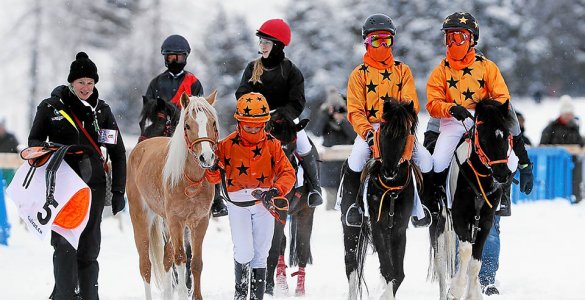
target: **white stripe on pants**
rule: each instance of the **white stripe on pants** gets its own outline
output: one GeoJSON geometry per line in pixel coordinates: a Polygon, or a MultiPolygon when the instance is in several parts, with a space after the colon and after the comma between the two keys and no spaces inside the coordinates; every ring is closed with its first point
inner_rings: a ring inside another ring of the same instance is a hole
{"type": "Polygon", "coordinates": [[[262,204],[257,204],[247,207],[240,207],[228,202],[228,213],[233,244],[234,244],[234,259],[239,263],[244,264],[250,262],[251,268],[267,268],[267,259],[272,242],[274,227],[274,218],[262,204]]]}

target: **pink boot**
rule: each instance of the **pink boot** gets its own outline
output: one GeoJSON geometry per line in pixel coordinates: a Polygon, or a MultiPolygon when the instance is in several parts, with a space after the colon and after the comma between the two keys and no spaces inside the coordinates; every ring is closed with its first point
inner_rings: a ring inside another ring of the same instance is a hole
{"type": "Polygon", "coordinates": [[[300,266],[298,271],[291,274],[291,276],[298,276],[297,281],[297,286],[295,292],[295,296],[304,296],[305,294],[305,268],[300,266]]]}
{"type": "Polygon", "coordinates": [[[284,256],[282,255],[278,257],[278,261],[276,273],[276,289],[278,294],[287,294],[288,292],[288,287],[286,275],[286,269],[287,267],[284,260],[284,256]]]}

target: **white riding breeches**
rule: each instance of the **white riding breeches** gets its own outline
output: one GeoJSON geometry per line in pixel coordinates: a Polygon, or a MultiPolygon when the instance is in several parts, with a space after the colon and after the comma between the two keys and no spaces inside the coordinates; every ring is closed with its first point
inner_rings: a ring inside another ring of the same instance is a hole
{"type": "MultiPolygon", "coordinates": [[[[371,156],[371,151],[367,142],[358,135],[355,140],[350,154],[348,158],[348,165],[351,170],[355,172],[361,172],[370,158],[371,156]]],[[[433,164],[432,156],[428,150],[416,140],[414,148],[412,158],[416,165],[420,167],[421,171],[424,173],[431,171],[433,164]]],[[[373,123],[374,130],[378,130],[379,124],[377,123],[373,123]]]]}
{"type": "Polygon", "coordinates": [[[240,207],[233,204],[234,203],[227,202],[229,220],[233,244],[234,244],[234,259],[239,263],[244,264],[250,262],[251,268],[266,268],[269,251],[271,247],[274,229],[274,218],[266,208],[260,203],[247,207],[240,207]]]}
{"type": "Polygon", "coordinates": [[[298,134],[297,135],[296,146],[296,151],[300,156],[304,156],[310,152],[312,148],[312,146],[306,133],[304,129],[296,133],[298,134]]]}
{"type": "MultiPolygon", "coordinates": [[[[450,164],[457,146],[459,142],[467,130],[468,130],[472,127],[474,122],[472,119],[468,118],[464,120],[465,127],[461,122],[452,117],[449,118],[442,118],[440,121],[440,132],[436,142],[435,150],[432,156],[433,162],[433,172],[443,172],[450,164]]],[[[512,150],[508,159],[508,168],[513,172],[516,170],[518,162],[518,158],[512,150]]],[[[474,110],[468,110],[473,114],[474,114],[474,110]]]]}

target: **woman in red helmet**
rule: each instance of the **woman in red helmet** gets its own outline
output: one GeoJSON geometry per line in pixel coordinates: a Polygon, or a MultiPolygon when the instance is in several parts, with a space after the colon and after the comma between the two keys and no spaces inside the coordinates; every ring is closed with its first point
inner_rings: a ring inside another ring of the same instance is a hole
{"type": "MultiPolygon", "coordinates": [[[[271,109],[276,111],[275,115],[282,115],[291,120],[296,120],[302,112],[305,106],[304,81],[302,73],[286,56],[282,49],[290,43],[291,35],[290,27],[281,19],[272,19],[263,23],[256,34],[259,38],[259,51],[260,57],[249,63],[244,71],[239,87],[235,93],[236,99],[249,92],[257,92],[265,96],[271,109]]],[[[312,150],[312,146],[304,130],[297,132],[296,152],[300,157],[301,165],[308,176],[312,190],[308,198],[309,205],[314,207],[323,203],[321,195],[321,187],[318,173],[317,152],[312,150]]]]}

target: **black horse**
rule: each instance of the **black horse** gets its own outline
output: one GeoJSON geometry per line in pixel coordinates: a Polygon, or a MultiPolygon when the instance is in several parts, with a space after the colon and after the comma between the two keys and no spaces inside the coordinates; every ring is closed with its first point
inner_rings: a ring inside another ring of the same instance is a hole
{"type": "Polygon", "coordinates": [[[141,114],[141,118],[139,123],[141,131],[139,142],[148,138],[160,136],[171,137],[180,117],[180,109],[175,105],[160,98],[156,99],[151,99],[143,95],[143,108],[141,114]]]}
{"type": "MultiPolygon", "coordinates": [[[[295,187],[287,196],[290,202],[288,213],[290,220],[289,228],[290,236],[289,265],[298,266],[298,270],[290,275],[297,276],[296,296],[301,296],[305,294],[305,267],[312,262],[310,243],[315,208],[309,207],[307,197],[311,189],[309,180],[305,177],[302,185],[295,187]]],[[[267,264],[266,293],[273,295],[276,287],[276,293],[285,294],[289,291],[286,279],[286,265],[284,257],[286,247],[285,224],[275,221],[274,234],[267,264]]],[[[300,163],[299,158],[295,155],[296,145],[296,133],[305,128],[309,120],[304,118],[297,125],[291,118],[274,111],[267,126],[267,131],[281,142],[284,152],[296,171],[300,163]]]]}
{"type": "MultiPolygon", "coordinates": [[[[393,299],[396,292],[405,277],[403,268],[406,240],[406,232],[413,207],[413,202],[415,190],[414,180],[419,180],[421,174],[410,159],[414,145],[414,133],[417,125],[418,119],[412,102],[404,104],[393,99],[384,103],[383,110],[383,119],[377,140],[380,152],[380,158],[370,160],[362,173],[362,186],[358,195],[362,204],[361,198],[366,198],[364,210],[368,212],[369,216],[362,224],[357,239],[358,243],[355,253],[356,261],[346,259],[346,270],[350,282],[349,299],[355,299],[361,295],[362,284],[364,280],[363,271],[368,245],[371,243],[378,256],[380,264],[380,272],[386,283],[379,299],[393,299]]],[[[346,253],[352,251],[346,242],[346,253]]],[[[344,236],[347,241],[356,238],[344,236]]],[[[345,234],[353,232],[344,229],[345,234]]]]}
{"type": "Polygon", "coordinates": [[[441,292],[440,299],[482,299],[478,276],[481,266],[482,251],[494,219],[494,215],[502,195],[502,185],[511,180],[512,174],[507,165],[512,146],[512,138],[508,129],[513,121],[509,115],[509,102],[502,104],[494,100],[487,99],[477,102],[475,114],[475,126],[468,131],[463,149],[471,149],[462,155],[456,152],[451,174],[458,174],[451,210],[447,208],[445,202],[441,201],[439,212],[435,216],[437,223],[436,227],[431,226],[431,239],[432,253],[435,257],[430,262],[435,266],[429,268],[432,277],[439,279],[441,292]],[[454,231],[458,241],[458,268],[454,273],[455,239],[451,231],[454,231]],[[452,276],[449,291],[445,291],[447,276],[452,276]],[[463,295],[466,289],[468,294],[463,295]]]}

